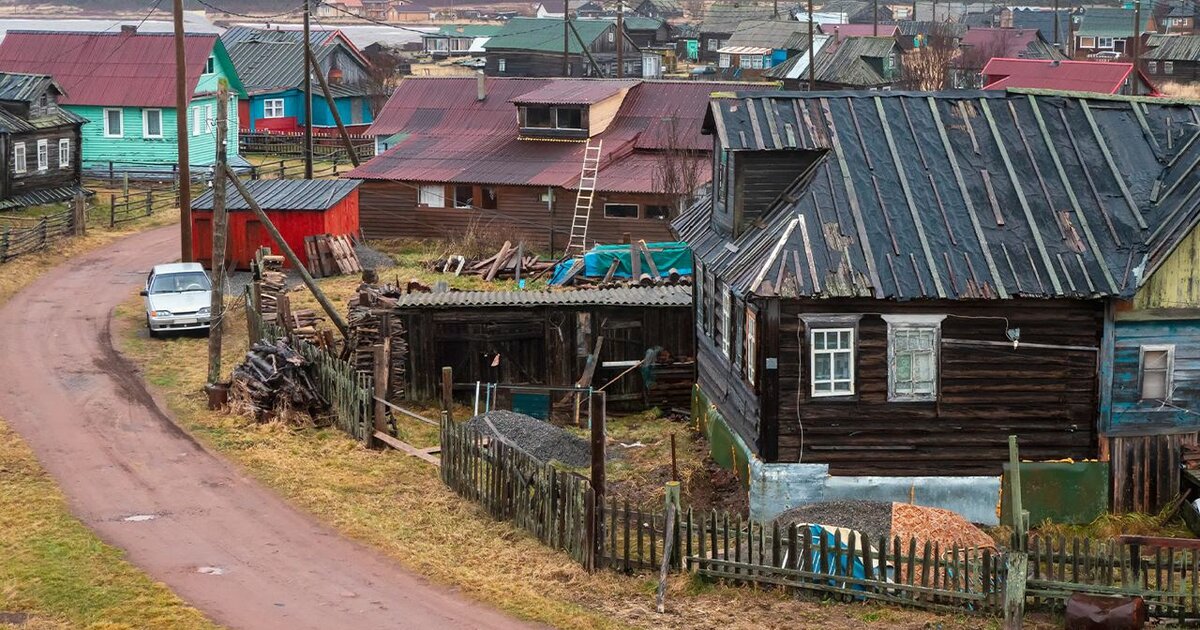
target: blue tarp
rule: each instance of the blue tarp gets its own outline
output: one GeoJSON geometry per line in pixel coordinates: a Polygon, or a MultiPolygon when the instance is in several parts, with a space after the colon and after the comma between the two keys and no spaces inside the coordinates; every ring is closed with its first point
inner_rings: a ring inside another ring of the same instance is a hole
{"type": "MultiPolygon", "coordinates": [[[[583,255],[584,265],[583,275],[589,277],[604,277],[615,258],[619,263],[613,277],[632,278],[631,245],[599,245],[583,255]]],[[[655,242],[646,245],[661,276],[667,276],[670,269],[674,269],[681,275],[690,276],[693,272],[693,262],[690,247],[684,242],[655,242]]],[[[573,264],[575,260],[568,260],[558,264],[550,281],[553,286],[560,283],[573,264]]],[[[643,273],[649,273],[649,267],[643,257],[641,269],[643,273]]]]}

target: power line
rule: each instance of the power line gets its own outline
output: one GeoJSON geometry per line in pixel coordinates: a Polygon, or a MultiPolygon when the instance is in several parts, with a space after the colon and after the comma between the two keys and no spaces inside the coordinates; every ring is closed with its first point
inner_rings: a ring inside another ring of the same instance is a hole
{"type": "Polygon", "coordinates": [[[196,0],[196,2],[214,11],[243,18],[257,20],[262,20],[273,19],[293,15],[303,10],[303,4],[283,12],[269,15],[254,15],[241,13],[225,8],[217,6],[205,0],[196,0]]]}

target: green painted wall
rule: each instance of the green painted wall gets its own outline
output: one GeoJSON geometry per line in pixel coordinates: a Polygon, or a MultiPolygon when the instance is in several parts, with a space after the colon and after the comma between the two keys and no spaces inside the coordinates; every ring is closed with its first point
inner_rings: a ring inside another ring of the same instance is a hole
{"type": "Polygon", "coordinates": [[[750,479],[749,467],[751,455],[741,442],[735,438],[716,406],[710,403],[698,384],[693,389],[691,414],[696,430],[705,436],[709,444],[711,457],[721,467],[733,471],[745,488],[749,489],[750,479]]]}
{"type": "MultiPolygon", "coordinates": [[[[1057,523],[1088,524],[1108,511],[1109,467],[1108,462],[1020,462],[1022,508],[1030,513],[1030,525],[1035,526],[1047,520],[1057,523]]],[[[1009,465],[1005,464],[1002,480],[1001,523],[1012,524],[1010,498],[1009,465]]]]}

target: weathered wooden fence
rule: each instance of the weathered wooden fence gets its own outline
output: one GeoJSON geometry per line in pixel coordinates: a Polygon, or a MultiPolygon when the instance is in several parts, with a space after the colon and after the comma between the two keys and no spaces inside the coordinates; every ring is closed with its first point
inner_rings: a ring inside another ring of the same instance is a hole
{"type": "Polygon", "coordinates": [[[161,189],[152,189],[121,194],[115,194],[110,197],[109,210],[109,227],[114,227],[119,224],[150,216],[159,211],[178,208],[179,204],[178,190],[174,187],[161,189]]]}
{"type": "Polygon", "coordinates": [[[44,249],[51,243],[76,233],[84,217],[73,208],[36,218],[16,217],[0,217],[0,263],[7,262],[23,255],[44,249]]]}
{"type": "MultiPolygon", "coordinates": [[[[295,157],[304,157],[304,134],[289,132],[240,132],[238,138],[240,154],[264,154],[295,157]]],[[[316,134],[313,138],[313,153],[315,158],[323,160],[332,160],[339,159],[343,162],[349,162],[347,150],[339,135],[316,134]]],[[[351,144],[361,160],[365,161],[375,156],[375,143],[373,135],[350,134],[351,144]]]]}
{"type": "MultiPolygon", "coordinates": [[[[305,174],[305,167],[303,161],[281,159],[277,161],[267,162],[251,166],[246,174],[251,179],[303,179],[305,174]]],[[[352,165],[348,160],[336,159],[331,162],[322,161],[314,164],[313,177],[317,179],[326,178],[336,178],[341,174],[351,169],[352,165]]]]}

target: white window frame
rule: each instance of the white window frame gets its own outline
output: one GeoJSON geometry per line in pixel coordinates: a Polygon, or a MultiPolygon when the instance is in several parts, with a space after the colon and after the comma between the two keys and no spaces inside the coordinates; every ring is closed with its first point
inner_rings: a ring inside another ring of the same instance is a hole
{"type": "Polygon", "coordinates": [[[752,59],[753,55],[746,54],[739,56],[739,61],[738,66],[743,69],[750,69],[752,65],[752,59]]]}
{"type": "Polygon", "coordinates": [[[143,138],[152,139],[160,139],[164,137],[164,123],[162,109],[154,108],[142,109],[143,138]],[[151,134],[149,130],[149,116],[150,112],[158,112],[158,125],[159,129],[157,134],[151,134]]]}
{"type": "Polygon", "coordinates": [[[71,165],[71,155],[70,138],[61,138],[58,143],[59,161],[59,168],[69,168],[71,165]]]}
{"type": "Polygon", "coordinates": [[[216,61],[215,56],[210,55],[207,59],[204,74],[212,74],[216,72],[216,61]]]}
{"type": "Polygon", "coordinates": [[[1148,73],[1153,74],[1158,74],[1158,61],[1147,61],[1147,69],[1148,73]]]}
{"type": "Polygon", "coordinates": [[[199,106],[194,106],[191,108],[192,116],[192,136],[200,136],[203,126],[203,120],[202,111],[199,106]]]}
{"type": "Polygon", "coordinates": [[[210,104],[204,106],[205,118],[205,133],[214,133],[216,129],[216,123],[214,109],[214,105],[210,104]]]}
{"type": "Polygon", "coordinates": [[[1096,38],[1092,37],[1080,36],[1078,46],[1079,48],[1092,49],[1096,48],[1096,38]]]}
{"type": "Polygon", "coordinates": [[[632,203],[604,203],[604,217],[607,218],[632,220],[633,219],[639,219],[641,216],[641,208],[640,204],[632,203]],[[610,214],[609,206],[631,206],[635,208],[635,216],[630,217],[610,214]]]}
{"type": "Polygon", "coordinates": [[[1169,75],[1174,73],[1174,66],[1173,61],[1163,61],[1163,74],[1169,75]]]}
{"type": "Polygon", "coordinates": [[[285,99],[279,98],[275,99],[264,99],[264,113],[263,117],[272,119],[285,117],[286,113],[285,103],[285,99]]]}
{"type": "Polygon", "coordinates": [[[615,32],[613,31],[609,31],[607,36],[608,38],[608,42],[611,43],[615,42],[615,32]]]}
{"type": "Polygon", "coordinates": [[[506,72],[506,60],[503,58],[499,58],[497,61],[497,68],[498,72],[506,72]]]}
{"type": "Polygon", "coordinates": [[[946,315],[907,315],[882,315],[887,324],[888,394],[888,400],[896,402],[932,401],[937,399],[940,388],[940,362],[941,324],[946,315]],[[897,362],[895,338],[898,331],[931,331],[933,339],[931,350],[933,369],[932,385],[929,392],[897,392],[897,362]]]}
{"type": "Polygon", "coordinates": [[[727,53],[722,53],[719,55],[718,66],[721,68],[727,68],[731,67],[731,55],[727,53]]]}
{"type": "Polygon", "coordinates": [[[708,38],[706,41],[707,46],[707,50],[711,51],[715,51],[721,48],[721,41],[717,38],[708,38]]]}
{"type": "Polygon", "coordinates": [[[107,138],[123,138],[123,109],[119,108],[105,108],[102,110],[103,116],[103,136],[107,138]],[[118,129],[114,132],[110,126],[110,113],[117,113],[118,129]]]}
{"type": "Polygon", "coordinates": [[[857,327],[843,323],[836,323],[815,324],[808,327],[810,395],[814,398],[821,398],[851,396],[855,394],[857,327]],[[842,333],[849,333],[849,346],[845,348],[825,349],[817,350],[815,343],[817,335],[835,335],[839,340],[842,333]],[[849,379],[839,379],[834,376],[834,368],[835,356],[845,354],[849,356],[849,379]],[[830,370],[829,379],[818,381],[816,377],[816,369],[817,357],[826,354],[830,359],[830,370]],[[818,382],[830,384],[830,391],[817,391],[818,382]],[[838,389],[839,385],[846,389],[838,389]]]}
{"type": "Polygon", "coordinates": [[[721,295],[721,349],[724,356],[728,359],[731,357],[732,307],[732,292],[726,283],[721,283],[720,287],[721,295]]]}
{"type": "Polygon", "coordinates": [[[36,146],[37,152],[37,171],[47,171],[49,168],[49,144],[48,139],[39,139],[36,146]]]}
{"type": "Polygon", "coordinates": [[[1110,50],[1115,48],[1115,39],[1111,37],[1096,37],[1096,48],[1101,49],[1108,49],[1110,50]]]}
{"type": "Polygon", "coordinates": [[[752,387],[756,387],[757,365],[757,312],[747,306],[745,311],[743,340],[744,344],[744,355],[746,380],[752,387]]]}
{"type": "Polygon", "coordinates": [[[445,184],[420,184],[418,187],[418,205],[425,206],[431,208],[446,208],[445,184]]]}
{"type": "Polygon", "coordinates": [[[1152,345],[1143,345],[1139,347],[1138,380],[1138,395],[1140,401],[1163,402],[1170,401],[1173,395],[1174,383],[1173,377],[1175,348],[1175,344],[1156,344],[1152,345]],[[1164,386],[1167,397],[1162,399],[1150,398],[1144,398],[1145,356],[1147,352],[1165,352],[1167,356],[1167,362],[1164,386]]]}
{"type": "Polygon", "coordinates": [[[18,142],[13,145],[14,156],[13,160],[14,164],[14,172],[19,174],[27,172],[27,157],[26,146],[24,142],[18,142]]]}

